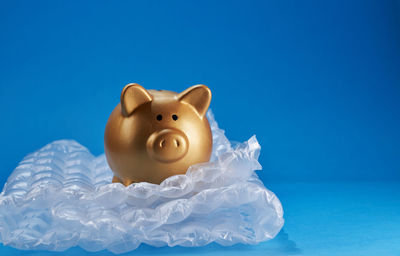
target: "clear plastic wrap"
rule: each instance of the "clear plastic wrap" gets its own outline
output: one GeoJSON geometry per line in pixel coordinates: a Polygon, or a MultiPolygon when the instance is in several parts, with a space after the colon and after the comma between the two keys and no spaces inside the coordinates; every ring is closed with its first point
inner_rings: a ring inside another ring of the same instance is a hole
{"type": "Polygon", "coordinates": [[[9,177],[0,196],[0,242],[21,249],[35,249],[61,251],[78,245],[88,251],[97,251],[106,249],[115,253],[122,253],[136,249],[142,242],[154,246],[202,246],[212,242],[227,245],[238,243],[253,244],[273,238],[280,230],[284,224],[282,207],[278,198],[265,187],[254,171],[261,169],[258,158],[261,147],[254,136],[245,142],[232,146],[209,111],[208,115],[213,135],[213,152],[210,162],[191,166],[185,175],[172,176],[159,185],[142,182],[126,187],[118,183],[110,183],[113,175],[107,164],[104,154],[95,158],[86,148],[74,141],[68,140],[56,141],[25,157],[9,177]]]}

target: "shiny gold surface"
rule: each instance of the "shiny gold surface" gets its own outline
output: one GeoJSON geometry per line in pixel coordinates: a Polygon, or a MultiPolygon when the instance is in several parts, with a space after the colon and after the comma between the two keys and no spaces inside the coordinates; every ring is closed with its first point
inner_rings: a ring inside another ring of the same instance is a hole
{"type": "Polygon", "coordinates": [[[209,161],[212,149],[212,135],[208,121],[205,115],[211,100],[211,91],[204,85],[195,85],[178,94],[174,92],[163,90],[159,91],[153,90],[147,90],[137,84],[128,84],[121,92],[121,103],[117,105],[111,114],[106,125],[104,140],[106,158],[114,174],[113,182],[120,182],[126,186],[135,182],[147,182],[159,184],[169,176],[186,173],[188,167],[193,164],[209,161]]]}

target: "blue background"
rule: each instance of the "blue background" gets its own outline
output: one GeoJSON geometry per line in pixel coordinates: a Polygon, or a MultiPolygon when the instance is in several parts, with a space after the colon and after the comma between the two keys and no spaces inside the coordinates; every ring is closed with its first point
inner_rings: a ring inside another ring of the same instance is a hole
{"type": "MultiPolygon", "coordinates": [[[[276,240],[253,247],[236,246],[229,249],[214,245],[194,250],[140,247],[142,253],[213,253],[237,252],[321,255],[338,252],[356,255],[364,247],[362,255],[383,253],[400,255],[400,249],[392,238],[400,235],[400,188],[400,2],[371,0],[335,1],[103,1],[90,2],[58,1],[0,1],[0,108],[1,112],[0,139],[0,183],[4,183],[19,161],[27,154],[54,140],[67,138],[76,140],[97,155],[103,152],[103,132],[108,116],[119,100],[121,90],[126,83],[136,82],[147,88],[181,91],[194,84],[203,83],[211,88],[213,95],[211,109],[230,140],[243,141],[255,133],[262,147],[260,161],[264,169],[258,173],[264,182],[282,201],[286,214],[286,226],[276,240]]],[[[0,247],[4,252],[17,253],[13,248],[0,247]]]]}

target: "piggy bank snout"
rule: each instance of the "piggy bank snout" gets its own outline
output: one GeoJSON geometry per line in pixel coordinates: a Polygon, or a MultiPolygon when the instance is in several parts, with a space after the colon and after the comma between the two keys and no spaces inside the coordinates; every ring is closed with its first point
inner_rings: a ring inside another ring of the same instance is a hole
{"type": "Polygon", "coordinates": [[[151,134],[147,141],[147,151],[152,158],[158,161],[163,162],[173,162],[178,160],[184,157],[188,150],[189,145],[188,140],[185,134],[179,130],[173,129],[163,129],[163,130],[155,132],[151,134]]]}

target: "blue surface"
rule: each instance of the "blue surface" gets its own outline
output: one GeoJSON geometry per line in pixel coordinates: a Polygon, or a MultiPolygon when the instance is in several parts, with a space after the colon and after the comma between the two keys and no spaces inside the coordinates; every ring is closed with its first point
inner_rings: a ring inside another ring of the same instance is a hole
{"type": "MultiPolygon", "coordinates": [[[[276,256],[291,255],[323,256],[328,255],[352,256],[359,255],[365,256],[390,255],[400,255],[400,246],[399,242],[400,232],[400,183],[303,183],[267,184],[267,186],[278,194],[284,207],[286,223],[280,234],[273,240],[255,246],[245,245],[237,245],[230,247],[225,247],[214,244],[199,248],[169,247],[156,248],[145,245],[140,246],[137,250],[123,255],[244,255],[272,255],[276,256]]],[[[1,255],[58,255],[55,253],[39,251],[21,251],[8,247],[2,246],[0,250],[1,255]]],[[[78,248],[73,248],[59,255],[113,255],[105,250],[100,253],[90,253],[78,248]]]]}
{"type": "MultiPolygon", "coordinates": [[[[1,116],[0,135],[0,184],[4,183],[15,166],[25,155],[56,139],[75,139],[97,155],[103,152],[103,133],[107,117],[118,102],[121,88],[129,82],[137,82],[148,88],[181,91],[192,84],[205,83],[213,92],[212,108],[221,127],[225,128],[229,139],[242,141],[256,133],[262,147],[260,161],[265,169],[259,175],[282,200],[287,221],[282,234],[273,242],[253,247],[239,246],[227,248],[212,245],[199,249],[141,247],[137,252],[168,254],[215,254],[247,252],[262,255],[266,252],[301,253],[307,255],[400,255],[400,250],[394,240],[399,234],[400,132],[400,1],[326,1],[150,1],[89,2],[71,1],[0,1],[0,101],[1,116]]],[[[17,250],[1,246],[0,253],[16,254],[17,250]]],[[[87,254],[78,248],[65,252],[87,254]]]]}

